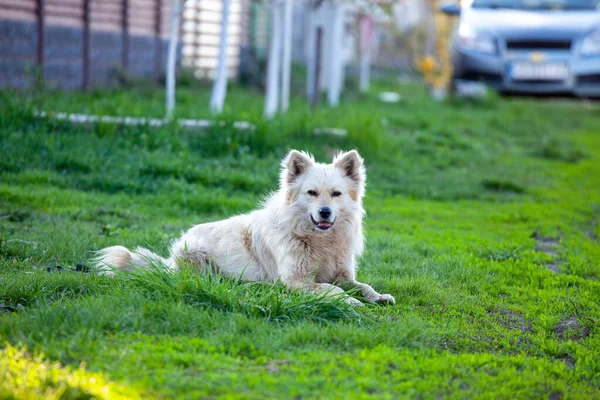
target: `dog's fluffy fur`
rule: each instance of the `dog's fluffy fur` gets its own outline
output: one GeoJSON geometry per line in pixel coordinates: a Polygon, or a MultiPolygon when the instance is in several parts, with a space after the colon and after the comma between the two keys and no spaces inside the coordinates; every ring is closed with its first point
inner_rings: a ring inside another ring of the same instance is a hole
{"type": "MultiPolygon", "coordinates": [[[[293,150],[282,161],[279,190],[266,200],[262,209],[221,221],[194,226],[173,243],[169,259],[165,259],[144,248],[136,248],[133,252],[122,246],[109,247],[98,252],[97,264],[101,269],[110,266],[122,270],[144,267],[148,268],[151,263],[158,261],[173,269],[178,269],[182,263],[196,265],[199,269],[214,268],[227,275],[254,281],[281,281],[292,289],[302,289],[334,295],[343,293],[342,289],[333,284],[339,283],[358,288],[365,297],[375,302],[394,303],[394,298],[388,294],[379,294],[368,285],[355,281],[356,258],[363,252],[363,239],[362,220],[364,213],[362,201],[364,195],[366,175],[362,159],[356,151],[341,153],[334,158],[332,164],[323,164],[315,162],[312,156],[304,152],[293,150]]],[[[353,304],[361,304],[358,300],[346,296],[346,301],[353,304]]]]}

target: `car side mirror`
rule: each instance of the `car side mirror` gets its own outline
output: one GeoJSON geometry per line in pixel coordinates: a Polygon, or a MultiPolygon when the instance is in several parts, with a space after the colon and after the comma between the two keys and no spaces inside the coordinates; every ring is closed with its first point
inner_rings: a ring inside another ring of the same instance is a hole
{"type": "Polygon", "coordinates": [[[456,16],[460,15],[461,11],[461,8],[459,4],[455,3],[444,3],[439,6],[439,11],[447,15],[452,16],[456,16]]]}

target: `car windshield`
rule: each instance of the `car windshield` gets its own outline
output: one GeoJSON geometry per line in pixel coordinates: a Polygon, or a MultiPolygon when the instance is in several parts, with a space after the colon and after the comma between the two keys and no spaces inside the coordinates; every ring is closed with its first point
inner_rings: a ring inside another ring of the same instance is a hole
{"type": "Polygon", "coordinates": [[[599,6],[599,0],[472,0],[471,8],[488,9],[505,8],[531,10],[598,10],[599,6]]]}

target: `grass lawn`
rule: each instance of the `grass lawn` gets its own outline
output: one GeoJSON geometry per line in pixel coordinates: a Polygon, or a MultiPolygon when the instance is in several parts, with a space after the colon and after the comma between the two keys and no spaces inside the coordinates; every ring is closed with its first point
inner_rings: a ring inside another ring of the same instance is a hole
{"type": "MultiPolygon", "coordinates": [[[[148,89],[83,94],[44,92],[32,97],[4,91],[0,99],[0,398],[343,398],[454,397],[477,398],[600,398],[600,106],[577,101],[491,98],[478,102],[455,100],[442,103],[431,102],[419,86],[389,83],[376,85],[369,95],[349,94],[338,109],[323,108],[313,116],[300,97],[292,101],[291,113],[268,122],[261,120],[262,98],[246,89],[233,87],[218,127],[201,132],[178,128],[117,127],[108,125],[72,126],[64,122],[34,119],[33,110],[162,117],[162,92],[148,89]],[[306,294],[287,292],[282,286],[240,282],[216,276],[154,273],[122,274],[112,278],[71,270],[70,266],[89,263],[91,252],[109,245],[146,246],[166,255],[169,242],[190,226],[254,209],[265,194],[276,188],[279,160],[289,148],[307,149],[326,162],[334,150],[357,148],[365,158],[368,176],[366,233],[367,247],[357,278],[396,298],[396,306],[353,308],[306,294]],[[384,88],[401,92],[403,99],[399,104],[380,103],[376,92],[384,88]],[[324,126],[348,129],[348,137],[313,135],[313,129],[324,126]],[[252,120],[256,131],[235,131],[232,121],[252,120]],[[60,264],[63,272],[46,270],[60,264]]],[[[200,87],[179,90],[177,116],[207,118],[208,92],[200,87]]]]}

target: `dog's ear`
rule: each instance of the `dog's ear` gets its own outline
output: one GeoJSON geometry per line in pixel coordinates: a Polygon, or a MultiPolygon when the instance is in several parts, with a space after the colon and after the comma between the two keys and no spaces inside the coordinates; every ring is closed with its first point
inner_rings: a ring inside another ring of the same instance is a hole
{"type": "Polygon", "coordinates": [[[355,182],[361,184],[365,182],[366,175],[363,160],[360,156],[356,150],[352,150],[348,152],[342,152],[335,156],[333,160],[333,165],[337,168],[341,169],[344,173],[344,174],[355,182]]]}
{"type": "Polygon", "coordinates": [[[307,153],[295,150],[291,150],[282,162],[282,183],[289,184],[295,181],[297,177],[303,174],[314,165],[314,160],[312,156],[307,153]]]}

